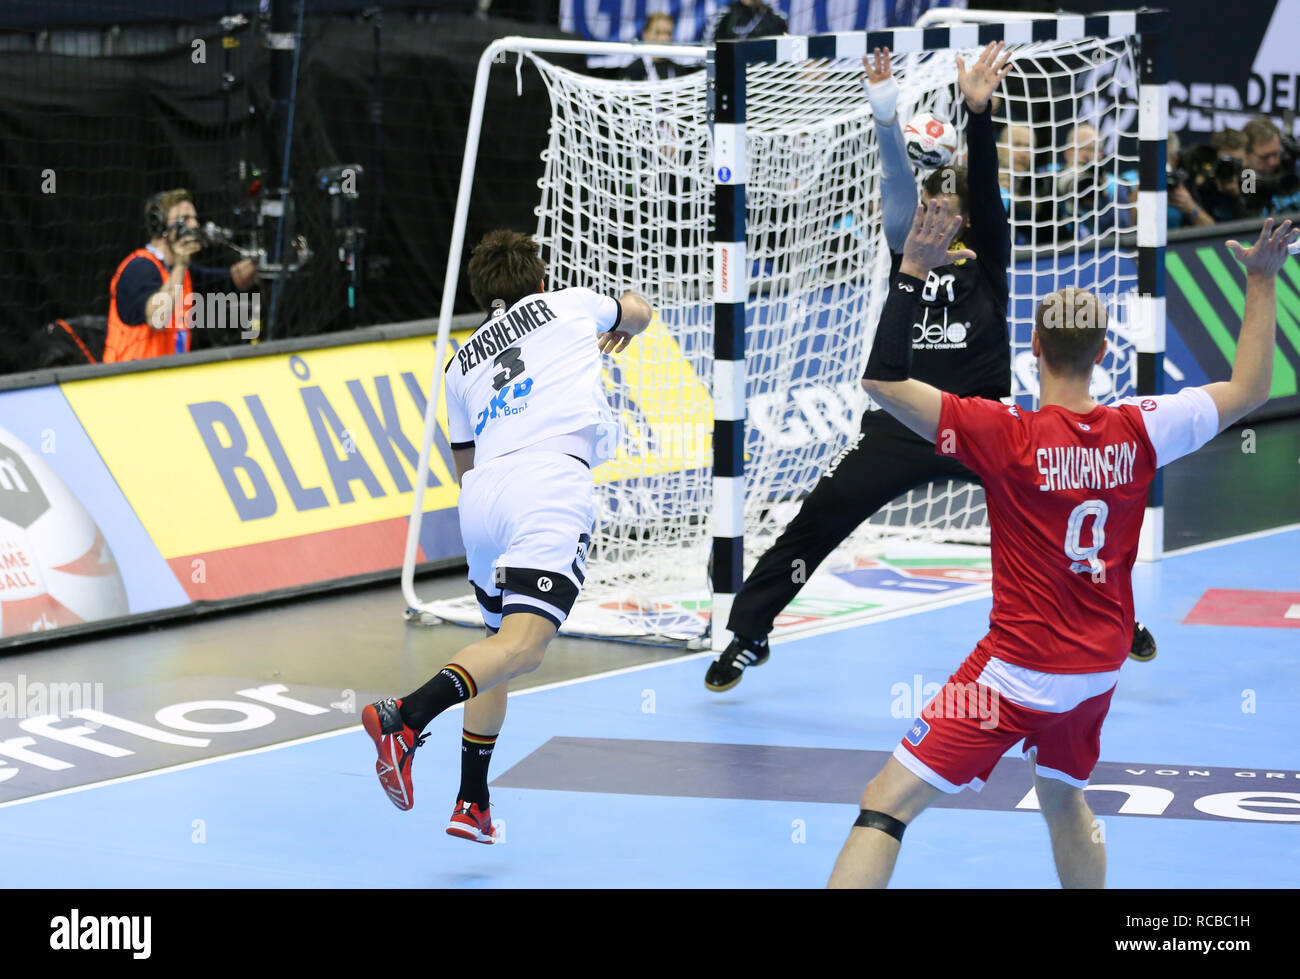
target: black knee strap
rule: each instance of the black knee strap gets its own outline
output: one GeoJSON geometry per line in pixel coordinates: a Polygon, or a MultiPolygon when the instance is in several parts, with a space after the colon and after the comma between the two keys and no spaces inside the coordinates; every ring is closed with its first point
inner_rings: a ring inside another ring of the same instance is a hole
{"type": "Polygon", "coordinates": [[[877,829],[893,837],[901,842],[906,826],[903,822],[889,815],[876,811],[863,809],[854,825],[860,827],[877,829]]]}

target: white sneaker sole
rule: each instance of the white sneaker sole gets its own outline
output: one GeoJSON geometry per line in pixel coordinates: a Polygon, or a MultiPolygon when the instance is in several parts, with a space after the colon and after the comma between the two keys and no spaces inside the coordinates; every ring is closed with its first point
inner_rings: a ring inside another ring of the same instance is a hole
{"type": "Polygon", "coordinates": [[[497,843],[495,823],[493,827],[493,835],[490,836],[458,822],[451,822],[446,831],[448,835],[469,841],[487,844],[493,844],[497,843]]]}

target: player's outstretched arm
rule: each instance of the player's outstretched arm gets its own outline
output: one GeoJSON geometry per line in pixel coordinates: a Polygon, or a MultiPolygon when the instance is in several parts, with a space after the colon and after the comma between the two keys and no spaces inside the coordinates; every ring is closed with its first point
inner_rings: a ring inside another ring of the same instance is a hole
{"type": "Polygon", "coordinates": [[[890,50],[876,48],[871,56],[862,57],[867,79],[864,83],[873,112],[881,158],[882,174],[883,227],[887,245],[893,253],[901,252],[910,227],[917,202],[916,183],[907,153],[902,126],[897,113],[899,86],[893,77],[890,50]]]}
{"type": "Polygon", "coordinates": [[[982,256],[986,268],[999,270],[1005,275],[1010,258],[1010,228],[1009,217],[1003,205],[998,180],[998,160],[990,104],[991,96],[1011,69],[1010,52],[1003,52],[1004,44],[997,41],[986,46],[978,59],[967,68],[963,59],[957,55],[958,81],[967,109],[968,186],[972,237],[982,256]]]}
{"type": "Polygon", "coordinates": [[[942,392],[937,388],[910,377],[911,335],[919,297],[930,269],[959,259],[975,259],[975,253],[967,249],[949,253],[949,245],[964,223],[961,215],[951,215],[946,197],[916,209],[911,230],[905,242],[899,270],[891,282],[862,383],[864,388],[885,410],[919,435],[934,443],[936,438],[942,405],[942,392]]]}
{"type": "Polygon", "coordinates": [[[606,353],[618,353],[625,349],[634,337],[644,331],[650,322],[653,314],[648,301],[637,293],[628,292],[617,300],[621,308],[621,314],[617,328],[600,334],[597,339],[600,350],[606,353]]]}
{"type": "Polygon", "coordinates": [[[1294,238],[1292,223],[1287,221],[1277,228],[1269,218],[1265,223],[1255,244],[1249,250],[1233,239],[1226,244],[1247,270],[1247,285],[1243,319],[1235,354],[1231,380],[1204,385],[1204,389],[1214,401],[1219,415],[1219,432],[1224,430],[1267,400],[1271,386],[1274,355],[1277,304],[1275,283],[1277,274],[1288,257],[1288,245],[1294,238]]]}

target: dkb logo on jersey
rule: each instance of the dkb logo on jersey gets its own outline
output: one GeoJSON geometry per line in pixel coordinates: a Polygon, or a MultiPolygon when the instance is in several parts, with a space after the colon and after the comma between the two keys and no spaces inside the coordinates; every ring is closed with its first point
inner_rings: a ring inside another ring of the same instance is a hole
{"type": "Polygon", "coordinates": [[[479,436],[489,420],[502,416],[514,415],[526,409],[527,404],[515,405],[506,404],[509,397],[517,399],[526,397],[533,389],[533,378],[527,378],[509,387],[509,381],[525,370],[525,365],[520,356],[518,348],[512,347],[500,353],[492,363],[505,368],[493,378],[493,387],[497,392],[491,400],[488,407],[478,413],[478,423],[475,429],[475,435],[479,436]]]}
{"type": "Polygon", "coordinates": [[[526,409],[527,404],[511,405],[507,403],[508,397],[519,398],[527,397],[533,386],[533,381],[530,377],[524,381],[517,383],[511,388],[504,388],[495,395],[490,402],[489,407],[478,413],[478,423],[475,429],[475,436],[480,435],[487,422],[500,416],[507,416],[517,414],[526,409]]]}

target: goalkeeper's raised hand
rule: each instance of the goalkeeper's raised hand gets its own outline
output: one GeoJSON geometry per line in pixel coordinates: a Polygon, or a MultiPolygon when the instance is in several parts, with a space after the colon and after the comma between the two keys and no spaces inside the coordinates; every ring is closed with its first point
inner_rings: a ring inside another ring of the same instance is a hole
{"type": "Polygon", "coordinates": [[[875,118],[882,124],[889,125],[894,121],[899,90],[897,83],[892,76],[891,54],[889,48],[875,48],[872,56],[863,56],[863,64],[866,71],[866,79],[864,83],[875,118]]]}
{"type": "Polygon", "coordinates": [[[983,113],[992,95],[1010,70],[1010,52],[1003,52],[1005,42],[992,42],[984,48],[978,60],[967,69],[962,57],[957,54],[958,84],[969,110],[974,113],[983,113]]]}

